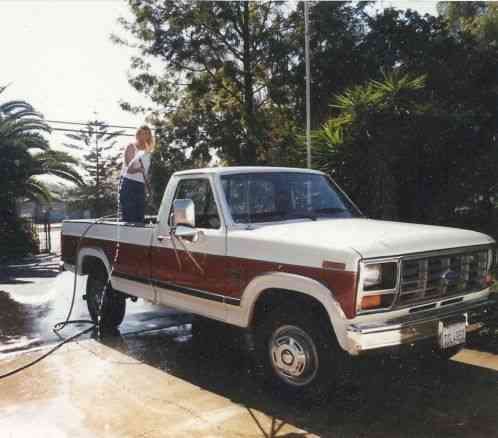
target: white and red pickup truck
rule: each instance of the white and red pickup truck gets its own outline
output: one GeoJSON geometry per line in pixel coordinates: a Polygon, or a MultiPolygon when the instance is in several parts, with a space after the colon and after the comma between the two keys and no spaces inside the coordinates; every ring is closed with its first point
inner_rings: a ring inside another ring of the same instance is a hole
{"type": "Polygon", "coordinates": [[[126,298],[135,297],[248,329],[254,336],[257,356],[274,381],[297,392],[317,389],[332,379],[346,354],[354,355],[425,343],[449,356],[464,344],[467,332],[482,328],[492,318],[496,303],[490,292],[491,274],[495,256],[495,241],[485,234],[459,229],[366,219],[343,191],[322,172],[302,169],[262,167],[226,167],[177,172],[169,180],[155,224],[141,224],[76,220],[65,221],[62,230],[62,258],[66,268],[88,275],[86,297],[91,316],[96,322],[101,292],[110,273],[112,287],[107,290],[101,311],[101,324],[117,327],[124,317],[126,298]],[[117,261],[111,269],[118,239],[119,251],[117,261]]]}

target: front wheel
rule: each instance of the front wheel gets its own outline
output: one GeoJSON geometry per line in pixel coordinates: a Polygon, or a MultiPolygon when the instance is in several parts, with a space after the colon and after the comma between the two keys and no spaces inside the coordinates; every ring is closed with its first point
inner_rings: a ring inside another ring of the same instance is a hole
{"type": "Polygon", "coordinates": [[[310,313],[297,312],[293,309],[278,309],[267,316],[261,327],[257,328],[256,349],[257,359],[265,374],[276,388],[297,397],[316,398],[323,398],[327,393],[342,371],[345,361],[345,353],[340,350],[329,322],[323,321],[310,313]]]}
{"type": "Polygon", "coordinates": [[[112,289],[108,278],[107,271],[104,266],[96,265],[90,272],[87,279],[86,294],[87,307],[93,322],[104,328],[111,329],[115,329],[120,325],[124,318],[126,307],[126,299],[124,295],[112,289]]]}

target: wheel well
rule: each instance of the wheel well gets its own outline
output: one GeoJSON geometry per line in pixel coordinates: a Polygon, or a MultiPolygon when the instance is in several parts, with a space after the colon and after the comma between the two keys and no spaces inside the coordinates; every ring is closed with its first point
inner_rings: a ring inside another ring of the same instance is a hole
{"type": "Polygon", "coordinates": [[[315,320],[319,321],[325,327],[329,327],[333,330],[329,316],[323,305],[315,298],[300,292],[282,289],[267,289],[261,293],[256,302],[250,323],[250,327],[256,327],[273,311],[278,308],[285,307],[291,310],[295,309],[310,312],[315,320]]]}
{"type": "Polygon", "coordinates": [[[93,256],[85,256],[83,260],[81,273],[84,274],[88,274],[92,271],[98,269],[102,269],[106,272],[107,272],[106,268],[102,260],[97,257],[93,256]]]}

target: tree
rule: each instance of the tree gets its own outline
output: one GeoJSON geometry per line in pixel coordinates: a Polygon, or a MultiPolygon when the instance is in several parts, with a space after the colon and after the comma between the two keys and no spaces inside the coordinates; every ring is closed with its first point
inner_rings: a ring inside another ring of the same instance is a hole
{"type": "Polygon", "coordinates": [[[417,106],[416,92],[424,86],[424,78],[395,73],[385,74],[382,81],[371,81],[361,86],[353,87],[337,97],[334,107],[340,111],[338,115],[328,120],[323,128],[313,133],[313,143],[318,149],[316,160],[317,165],[336,179],[352,196],[364,211],[370,216],[387,219],[398,219],[400,215],[399,207],[402,196],[399,189],[403,179],[410,178],[414,171],[402,175],[406,169],[407,155],[412,153],[414,145],[412,129],[422,111],[417,106]],[[403,170],[398,171],[400,165],[403,170]]]}
{"type": "MultiPolygon", "coordinates": [[[[299,140],[305,121],[304,34],[303,6],[299,3],[297,10],[281,2],[170,2],[130,0],[134,21],[121,20],[122,25],[136,40],[140,55],[133,58],[131,67],[135,73],[130,82],[137,90],[146,94],[157,107],[154,122],[168,130],[174,119],[175,147],[208,163],[214,154],[225,164],[261,164],[304,165],[305,159],[299,140]],[[151,59],[162,64],[164,74],[151,65],[151,59]]],[[[328,103],[332,95],[340,92],[347,86],[366,79],[367,68],[357,48],[364,33],[363,3],[353,6],[348,2],[315,2],[311,4],[312,34],[312,74],[313,124],[318,127],[329,114],[328,103]]],[[[144,109],[125,104],[124,108],[135,111],[144,109]]],[[[122,39],[114,37],[116,42],[132,45],[122,39]]]]}
{"type": "MultiPolygon", "coordinates": [[[[39,201],[50,201],[51,195],[48,189],[37,177],[44,175],[53,175],[76,184],[81,184],[82,180],[74,166],[77,162],[74,158],[63,152],[51,150],[48,142],[42,133],[49,133],[50,129],[41,114],[37,113],[28,102],[15,100],[0,104],[0,196],[0,248],[4,248],[10,254],[17,252],[21,254],[33,249],[29,242],[31,240],[30,231],[18,217],[17,202],[26,198],[39,201]]],[[[6,88],[0,87],[0,95],[6,88]]]]}
{"type": "Polygon", "coordinates": [[[371,81],[362,86],[355,87],[338,96],[335,107],[339,110],[338,115],[330,119],[322,129],[314,132],[314,144],[319,150],[317,161],[320,168],[333,176],[352,196],[369,216],[386,219],[394,219],[449,224],[455,221],[455,209],[466,205],[476,195],[490,190],[492,186],[492,170],[497,163],[494,153],[494,145],[485,141],[476,142],[473,127],[476,115],[471,113],[460,114],[448,111],[444,104],[434,99],[427,102],[424,77],[417,77],[397,71],[385,75],[382,81],[371,81]]]}
{"type": "Polygon", "coordinates": [[[132,22],[121,21],[123,25],[140,43],[141,57],[133,58],[132,67],[138,72],[131,82],[136,89],[149,95],[154,103],[167,110],[172,104],[178,109],[170,116],[181,123],[177,131],[183,130],[185,137],[176,137],[178,146],[185,149],[192,148],[192,141],[204,160],[215,150],[220,158],[228,163],[252,164],[265,161],[266,143],[265,128],[270,119],[264,114],[267,110],[289,102],[289,95],[285,91],[293,54],[286,40],[292,30],[285,18],[286,9],[280,2],[189,2],[129,1],[136,20],[132,22]],[[149,56],[163,62],[165,72],[162,76],[154,75],[146,60],[149,56]]]}
{"type": "Polygon", "coordinates": [[[174,172],[195,167],[204,167],[201,162],[197,162],[192,158],[188,158],[182,150],[175,146],[175,129],[169,125],[155,131],[156,147],[151,158],[150,176],[152,192],[152,202],[153,206],[146,206],[146,213],[157,214],[157,210],[161,203],[164,191],[171,176],[174,172]],[[147,210],[152,207],[154,211],[147,210]]]}
{"type": "Polygon", "coordinates": [[[90,210],[92,217],[99,217],[115,212],[117,207],[119,175],[119,154],[114,150],[117,142],[116,137],[120,135],[122,131],[109,132],[106,123],[96,120],[90,122],[76,134],[66,134],[71,143],[66,143],[65,147],[84,152],[82,166],[85,172],[85,184],[71,192],[71,196],[77,199],[72,203],[73,207],[90,210]]]}
{"type": "MultiPolygon", "coordinates": [[[[417,13],[409,10],[404,12],[388,8],[384,13],[368,18],[369,31],[361,45],[372,69],[372,78],[378,78],[374,71],[379,68],[400,70],[413,76],[426,75],[425,86],[418,92],[420,101],[437,112],[425,118],[425,123],[418,128],[429,135],[424,146],[435,153],[430,170],[419,168],[419,174],[430,173],[432,180],[424,185],[438,186],[442,187],[436,191],[437,198],[431,197],[432,209],[439,209],[439,214],[434,211],[430,215],[432,221],[447,222],[453,220],[455,207],[474,205],[473,198],[490,200],[496,188],[494,168],[496,164],[496,138],[498,115],[498,77],[496,68],[498,56],[497,46],[480,44],[476,37],[468,33],[455,34],[450,30],[444,17],[421,16],[417,13]]],[[[484,204],[478,215],[480,222],[492,222],[492,209],[484,204]]],[[[413,221],[419,216],[414,213],[413,221]]]]}
{"type": "Polygon", "coordinates": [[[493,2],[470,1],[466,2],[439,2],[437,6],[438,12],[446,19],[450,29],[456,35],[463,33],[467,33],[472,35],[483,45],[491,44],[496,46],[498,43],[498,5],[493,2]]]}
{"type": "MultiPolygon", "coordinates": [[[[454,210],[476,198],[489,199],[496,187],[494,173],[498,106],[497,46],[484,43],[476,33],[468,32],[453,33],[444,15],[437,17],[389,8],[374,16],[366,14],[365,2],[311,2],[312,125],[318,130],[324,124],[336,140],[320,152],[319,163],[359,194],[363,206],[375,216],[444,222],[454,217],[454,210]],[[372,173],[358,174],[356,164],[367,165],[362,154],[367,148],[374,167],[386,173],[371,180],[365,178],[372,173]],[[349,108],[329,105],[337,95],[351,97],[355,103],[349,108]],[[408,84],[422,77],[424,85],[410,91],[408,84]],[[347,115],[353,118],[340,130],[335,126],[347,115]]],[[[298,2],[295,8],[277,3],[209,2],[190,3],[130,0],[134,20],[121,23],[136,40],[140,54],[132,60],[133,76],[130,84],[150,97],[156,108],[150,119],[165,132],[161,135],[163,159],[170,153],[187,165],[207,165],[215,155],[223,164],[264,164],[305,166],[305,156],[302,141],[305,117],[304,36],[303,4],[298,2]]],[[[314,139],[324,146],[328,141],[314,139]]],[[[126,104],[129,110],[141,110],[126,104]]]]}
{"type": "MultiPolygon", "coordinates": [[[[310,26],[311,92],[312,124],[317,129],[331,114],[330,103],[333,96],[338,94],[347,88],[361,83],[367,80],[372,73],[367,62],[362,44],[366,34],[366,2],[353,3],[344,1],[324,2],[310,2],[309,14],[310,26]]],[[[305,72],[304,39],[304,2],[298,2],[297,7],[288,17],[293,31],[289,39],[296,64],[291,72],[289,100],[299,116],[299,126],[304,126],[305,116],[305,88],[304,84],[305,72]]]]}

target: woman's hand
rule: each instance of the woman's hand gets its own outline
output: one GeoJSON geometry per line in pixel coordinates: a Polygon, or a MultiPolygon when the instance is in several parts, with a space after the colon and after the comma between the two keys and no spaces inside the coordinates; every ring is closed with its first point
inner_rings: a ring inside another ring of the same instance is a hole
{"type": "Polygon", "coordinates": [[[138,154],[132,144],[129,144],[125,152],[125,163],[127,167],[127,174],[133,174],[140,173],[142,172],[142,168],[138,160],[135,160],[132,164],[132,162],[137,155],[138,154]]]}
{"type": "Polygon", "coordinates": [[[125,154],[125,165],[128,166],[133,159],[135,155],[135,146],[134,148],[133,144],[129,144],[126,149],[125,154]]]}
{"type": "Polygon", "coordinates": [[[137,161],[135,161],[128,167],[127,172],[128,174],[132,174],[141,173],[142,171],[142,169],[140,163],[137,161]]]}

